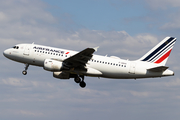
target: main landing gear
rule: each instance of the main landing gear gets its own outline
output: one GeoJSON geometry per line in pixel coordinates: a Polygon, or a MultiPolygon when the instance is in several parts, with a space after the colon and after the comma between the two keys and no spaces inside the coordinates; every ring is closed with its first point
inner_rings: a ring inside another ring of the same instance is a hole
{"type": "Polygon", "coordinates": [[[23,75],[26,75],[27,74],[27,70],[29,66],[29,64],[25,64],[25,70],[23,71],[22,72],[23,75]]]}
{"type": "Polygon", "coordinates": [[[84,76],[79,76],[77,75],[74,79],[75,82],[78,83],[79,83],[80,87],[85,88],[86,87],[86,83],[84,81],[84,76]],[[82,80],[81,81],[81,79],[82,79],[82,80]]]}

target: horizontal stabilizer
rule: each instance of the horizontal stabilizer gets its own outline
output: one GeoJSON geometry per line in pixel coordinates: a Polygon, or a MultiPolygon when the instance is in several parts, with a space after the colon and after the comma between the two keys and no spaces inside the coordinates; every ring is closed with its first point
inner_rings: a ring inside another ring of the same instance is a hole
{"type": "Polygon", "coordinates": [[[156,67],[148,69],[146,69],[152,72],[163,72],[170,67],[162,66],[158,66],[160,67],[156,67]]]}

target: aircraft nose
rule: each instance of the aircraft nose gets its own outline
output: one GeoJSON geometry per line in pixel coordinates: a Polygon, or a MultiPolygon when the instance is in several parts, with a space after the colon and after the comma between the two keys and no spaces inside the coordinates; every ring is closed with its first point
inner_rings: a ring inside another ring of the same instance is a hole
{"type": "Polygon", "coordinates": [[[4,51],[3,54],[5,57],[9,57],[7,56],[10,55],[12,53],[8,50],[10,49],[8,49],[4,51]]]}

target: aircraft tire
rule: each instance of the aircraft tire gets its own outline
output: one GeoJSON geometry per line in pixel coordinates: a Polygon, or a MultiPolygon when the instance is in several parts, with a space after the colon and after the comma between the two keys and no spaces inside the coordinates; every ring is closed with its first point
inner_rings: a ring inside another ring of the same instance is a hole
{"type": "Polygon", "coordinates": [[[80,83],[81,81],[80,77],[75,77],[74,80],[76,83],[80,83]]]}
{"type": "Polygon", "coordinates": [[[81,81],[79,85],[81,86],[79,87],[85,88],[86,87],[86,83],[83,81],[81,81]]]}
{"type": "Polygon", "coordinates": [[[27,75],[27,71],[24,70],[22,73],[23,75],[27,75]]]}

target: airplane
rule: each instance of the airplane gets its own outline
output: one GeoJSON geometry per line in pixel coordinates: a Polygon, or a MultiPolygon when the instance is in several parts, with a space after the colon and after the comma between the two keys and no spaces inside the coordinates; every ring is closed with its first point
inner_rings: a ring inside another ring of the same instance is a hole
{"type": "Polygon", "coordinates": [[[174,75],[174,72],[168,69],[169,67],[165,66],[171,52],[176,41],[176,38],[172,37],[166,37],[158,44],[138,60],[132,60],[134,61],[120,59],[119,57],[113,56],[110,57],[106,56],[97,55],[93,54],[99,47],[93,48],[87,48],[79,52],[70,50],[62,49],[46,46],[35,44],[34,43],[30,44],[18,44],[11,48],[7,49],[3,52],[4,56],[11,60],[25,64],[25,70],[21,71],[23,75],[26,75],[29,65],[32,65],[42,67],[48,71],[53,72],[53,77],[61,79],[67,79],[74,78],[74,81],[79,84],[82,88],[86,87],[86,83],[84,81],[84,76],[97,77],[109,78],[118,79],[129,79],[150,78],[172,76],[174,75]]]}

